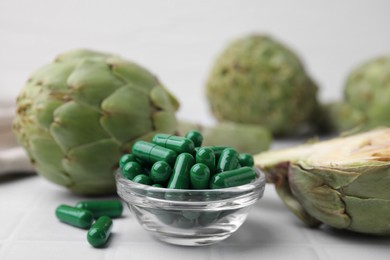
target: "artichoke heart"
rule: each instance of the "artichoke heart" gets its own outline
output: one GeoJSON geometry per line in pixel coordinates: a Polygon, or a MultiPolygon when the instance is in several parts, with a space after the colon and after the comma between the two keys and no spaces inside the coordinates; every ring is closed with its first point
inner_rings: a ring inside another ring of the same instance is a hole
{"type": "Polygon", "coordinates": [[[346,229],[357,232],[381,235],[390,235],[390,128],[383,128],[347,137],[341,137],[313,144],[308,144],[283,150],[265,152],[255,156],[255,163],[268,174],[269,181],[273,182],[279,195],[289,209],[308,225],[315,226],[323,223],[339,229],[346,229]]]}

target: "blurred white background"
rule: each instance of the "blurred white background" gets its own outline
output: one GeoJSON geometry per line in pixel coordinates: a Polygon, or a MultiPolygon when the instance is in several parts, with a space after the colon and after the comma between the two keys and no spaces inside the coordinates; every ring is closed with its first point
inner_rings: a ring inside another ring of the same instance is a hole
{"type": "Polygon", "coordinates": [[[204,84],[214,59],[232,39],[255,32],[270,34],[295,50],[303,60],[309,72],[321,87],[320,98],[325,101],[341,98],[343,83],[349,71],[358,64],[372,57],[390,53],[390,1],[386,0],[359,1],[355,0],[324,1],[302,0],[289,1],[229,0],[212,1],[208,0],[169,1],[149,0],[138,1],[120,0],[93,1],[75,0],[60,1],[38,0],[32,1],[0,0],[0,100],[14,100],[30,73],[42,65],[51,61],[60,52],[82,47],[115,53],[137,62],[154,72],[167,87],[181,100],[182,106],[178,114],[179,118],[208,123],[214,122],[204,97],[204,84]]]}

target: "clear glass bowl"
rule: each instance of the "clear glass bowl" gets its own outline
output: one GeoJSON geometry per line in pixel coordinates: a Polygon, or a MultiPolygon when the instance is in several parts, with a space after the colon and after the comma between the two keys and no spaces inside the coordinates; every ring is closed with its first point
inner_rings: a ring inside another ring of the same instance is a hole
{"type": "Polygon", "coordinates": [[[265,186],[265,175],[256,168],[257,177],[254,182],[244,185],[230,188],[209,190],[178,190],[153,187],[133,182],[124,178],[119,169],[115,175],[118,195],[126,202],[128,206],[144,229],[148,231],[158,239],[165,242],[178,245],[195,246],[207,245],[215,243],[227,238],[241,226],[245,220],[252,206],[263,194],[265,186]]]}

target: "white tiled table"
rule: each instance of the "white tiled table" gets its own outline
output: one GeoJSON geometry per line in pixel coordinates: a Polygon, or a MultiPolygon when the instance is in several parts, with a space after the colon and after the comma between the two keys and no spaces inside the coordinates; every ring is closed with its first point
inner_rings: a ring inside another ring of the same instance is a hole
{"type": "Polygon", "coordinates": [[[319,229],[308,229],[287,210],[275,193],[273,186],[268,185],[263,198],[253,208],[247,220],[240,229],[229,238],[218,244],[205,247],[182,247],[165,244],[156,240],[139,226],[135,219],[131,217],[127,208],[123,217],[119,219],[115,219],[112,236],[107,247],[102,249],[94,249],[86,242],[86,231],[71,227],[59,222],[54,215],[55,208],[61,203],[73,205],[78,201],[86,198],[72,194],[60,187],[56,186],[37,176],[32,176],[4,180],[0,177],[0,260],[20,260],[31,259],[48,260],[91,259],[95,260],[138,259],[167,259],[171,260],[230,259],[295,259],[299,260],[328,259],[350,259],[359,260],[376,259],[390,259],[390,238],[382,238],[360,235],[349,232],[336,231],[326,227],[319,229]]]}

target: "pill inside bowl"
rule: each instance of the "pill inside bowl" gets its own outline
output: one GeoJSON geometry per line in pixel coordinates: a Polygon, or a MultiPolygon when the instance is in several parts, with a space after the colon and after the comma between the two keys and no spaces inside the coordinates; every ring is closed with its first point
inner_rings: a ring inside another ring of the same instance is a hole
{"type": "Polygon", "coordinates": [[[253,157],[248,154],[241,154],[229,147],[217,146],[201,147],[201,134],[192,130],[183,137],[157,134],[151,142],[139,141],[133,145],[132,154],[125,154],[120,160],[120,169],[116,172],[117,191],[120,196],[128,205],[140,224],[160,240],[170,243],[182,245],[206,245],[220,241],[230,236],[245,220],[251,207],[263,194],[265,183],[265,177],[261,172],[253,167],[253,157]]]}

